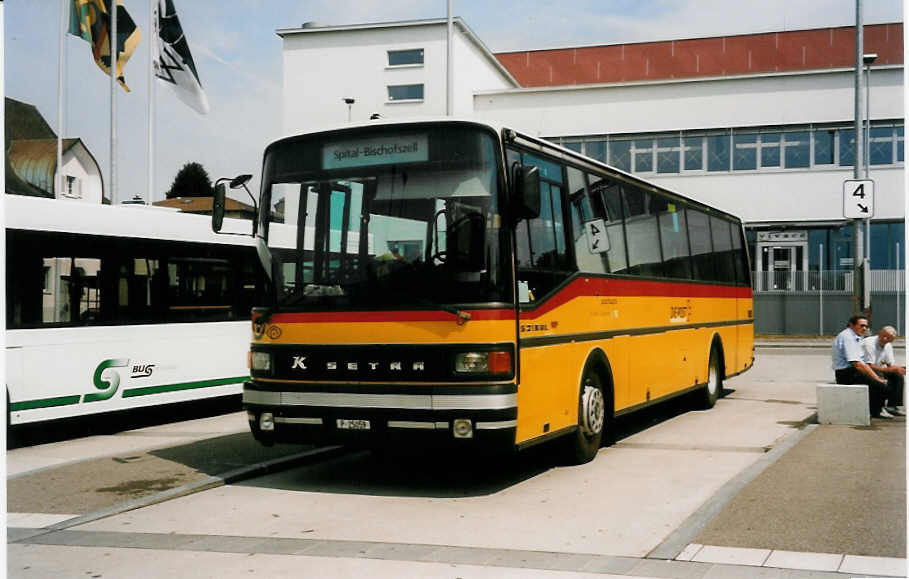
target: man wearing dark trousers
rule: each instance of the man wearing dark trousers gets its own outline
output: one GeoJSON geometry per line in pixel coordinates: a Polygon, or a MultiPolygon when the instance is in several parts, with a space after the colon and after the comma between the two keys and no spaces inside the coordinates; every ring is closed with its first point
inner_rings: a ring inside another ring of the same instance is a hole
{"type": "Polygon", "coordinates": [[[906,372],[905,367],[896,364],[891,343],[895,340],[897,333],[894,327],[888,325],[881,328],[877,334],[864,338],[862,342],[864,353],[863,361],[877,374],[888,381],[887,403],[884,409],[893,415],[902,416],[906,414],[898,407],[903,405],[904,376],[906,372]]]}
{"type": "Polygon", "coordinates": [[[868,385],[870,415],[875,418],[893,418],[891,414],[882,408],[887,395],[888,384],[886,380],[877,375],[863,360],[862,338],[868,329],[868,319],[860,315],[853,315],[848,322],[848,327],[838,334],[833,343],[832,360],[837,384],[864,384],[868,385]]]}

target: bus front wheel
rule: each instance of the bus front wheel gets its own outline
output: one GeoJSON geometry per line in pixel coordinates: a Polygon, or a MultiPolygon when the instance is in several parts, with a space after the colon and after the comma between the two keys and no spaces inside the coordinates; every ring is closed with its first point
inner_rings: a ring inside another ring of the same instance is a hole
{"type": "Polygon", "coordinates": [[[578,427],[573,437],[573,456],[575,464],[582,464],[591,461],[596,455],[601,445],[607,421],[607,399],[604,393],[604,388],[600,374],[592,368],[585,371],[581,386],[578,407],[578,427]]]}

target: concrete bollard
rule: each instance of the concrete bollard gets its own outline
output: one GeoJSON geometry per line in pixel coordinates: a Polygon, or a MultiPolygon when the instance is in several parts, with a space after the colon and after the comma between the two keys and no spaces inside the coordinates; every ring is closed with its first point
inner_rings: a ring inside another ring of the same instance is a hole
{"type": "Polygon", "coordinates": [[[816,393],[818,417],[819,424],[865,425],[870,425],[870,414],[868,386],[863,384],[847,385],[824,383],[816,385],[816,393]]]}

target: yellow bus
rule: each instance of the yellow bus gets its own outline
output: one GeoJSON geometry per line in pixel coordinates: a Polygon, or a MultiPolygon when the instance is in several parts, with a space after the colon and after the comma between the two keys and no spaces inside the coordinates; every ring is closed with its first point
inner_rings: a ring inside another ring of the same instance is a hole
{"type": "MultiPolygon", "coordinates": [[[[273,143],[265,150],[257,241],[268,276],[268,301],[253,310],[250,374],[242,395],[253,435],[261,442],[322,442],[376,446],[415,445],[518,449],[563,436],[570,460],[587,462],[613,437],[615,417],[695,390],[705,408],[712,407],[722,392],[723,379],[747,370],[753,362],[753,308],[747,248],[740,219],[546,141],[486,122],[447,119],[422,122],[378,122],[289,137],[273,143]]],[[[212,227],[220,228],[220,211],[215,209],[212,227]]],[[[225,194],[220,186],[215,207],[225,194]]]]}

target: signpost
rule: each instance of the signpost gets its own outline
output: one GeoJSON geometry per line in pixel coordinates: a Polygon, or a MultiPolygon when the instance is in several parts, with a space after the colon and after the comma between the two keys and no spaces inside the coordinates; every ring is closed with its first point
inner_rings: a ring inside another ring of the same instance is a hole
{"type": "Polygon", "coordinates": [[[864,180],[846,180],[843,184],[843,217],[851,219],[864,219],[873,217],[874,211],[874,181],[866,179],[864,180]]]}

